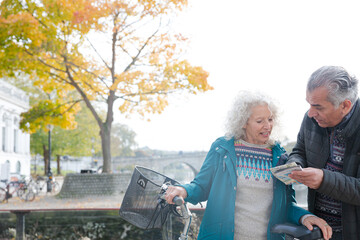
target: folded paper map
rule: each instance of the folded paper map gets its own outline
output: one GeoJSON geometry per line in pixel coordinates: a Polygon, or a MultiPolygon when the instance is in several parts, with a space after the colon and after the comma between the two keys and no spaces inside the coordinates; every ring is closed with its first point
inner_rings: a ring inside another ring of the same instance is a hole
{"type": "Polygon", "coordinates": [[[288,176],[292,171],[300,171],[302,170],[301,166],[297,165],[295,162],[291,162],[293,163],[290,163],[270,168],[270,170],[274,176],[287,185],[289,185],[293,183],[300,183],[293,179],[288,176]]]}

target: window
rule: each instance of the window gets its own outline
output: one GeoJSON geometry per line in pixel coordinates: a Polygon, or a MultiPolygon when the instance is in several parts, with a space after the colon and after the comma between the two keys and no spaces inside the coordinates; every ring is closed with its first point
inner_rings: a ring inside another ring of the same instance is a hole
{"type": "Polygon", "coordinates": [[[7,160],[4,162],[6,163],[0,164],[0,180],[9,180],[10,176],[10,162],[11,161],[7,160]]]}
{"type": "Polygon", "coordinates": [[[18,130],[16,129],[14,129],[14,151],[15,153],[18,152],[18,146],[17,148],[18,144],[17,145],[18,137],[18,130]]]}
{"type": "Polygon", "coordinates": [[[4,125],[2,128],[2,151],[6,151],[6,128],[4,125]]]}
{"type": "Polygon", "coordinates": [[[21,162],[19,161],[17,161],[16,166],[16,173],[19,174],[21,173],[21,162]]]}

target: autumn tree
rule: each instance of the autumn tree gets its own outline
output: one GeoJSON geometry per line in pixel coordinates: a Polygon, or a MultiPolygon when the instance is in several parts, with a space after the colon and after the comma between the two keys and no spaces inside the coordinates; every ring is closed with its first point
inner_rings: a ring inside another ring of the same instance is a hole
{"type": "Polygon", "coordinates": [[[194,94],[212,89],[207,82],[208,73],[200,67],[194,66],[181,57],[186,46],[187,39],[171,29],[170,19],[187,6],[187,0],[43,0],[2,0],[0,7],[0,77],[11,76],[19,72],[27,74],[33,83],[47,93],[52,93],[52,98],[43,100],[23,115],[21,122],[22,129],[34,132],[50,123],[68,129],[76,128],[75,114],[80,110],[79,102],[83,101],[96,121],[100,132],[104,164],[103,172],[111,172],[111,129],[114,118],[114,105],[116,101],[120,112],[126,116],[136,112],[145,117],[149,113],[161,113],[168,104],[169,93],[183,91],[194,94]],[[104,106],[106,114],[104,118],[100,116],[97,106],[104,106]]]}
{"type": "MultiPolygon", "coordinates": [[[[66,130],[60,127],[55,126],[52,131],[52,148],[51,150],[52,156],[62,156],[66,155],[75,156],[92,156],[92,148],[96,152],[100,152],[101,150],[99,142],[98,127],[95,121],[90,112],[87,108],[82,108],[78,113],[75,118],[76,122],[78,123],[78,127],[74,129],[70,130],[66,130]]],[[[41,153],[44,147],[48,145],[48,131],[44,131],[41,129],[31,135],[31,145],[30,149],[32,154],[41,153]]]]}

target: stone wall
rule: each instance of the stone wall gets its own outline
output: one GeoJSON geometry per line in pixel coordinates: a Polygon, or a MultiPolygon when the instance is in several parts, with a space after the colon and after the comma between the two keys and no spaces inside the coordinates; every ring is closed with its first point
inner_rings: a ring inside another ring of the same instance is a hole
{"type": "Polygon", "coordinates": [[[68,174],[65,176],[63,184],[60,193],[56,196],[59,198],[79,198],[89,196],[98,196],[109,195],[107,196],[119,195],[125,192],[129,184],[131,179],[132,173],[111,174],[104,173],[100,174],[68,174]]]}

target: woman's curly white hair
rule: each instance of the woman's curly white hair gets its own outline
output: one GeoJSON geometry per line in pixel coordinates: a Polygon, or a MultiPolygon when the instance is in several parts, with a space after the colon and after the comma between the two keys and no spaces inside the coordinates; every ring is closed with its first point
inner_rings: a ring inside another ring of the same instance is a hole
{"type": "MultiPolygon", "coordinates": [[[[245,138],[245,131],[244,127],[251,115],[251,109],[256,106],[263,105],[267,105],[272,113],[273,115],[274,124],[273,128],[276,127],[278,118],[278,109],[273,100],[268,96],[262,93],[256,92],[244,91],[240,91],[235,98],[233,104],[228,113],[227,118],[225,122],[225,137],[228,139],[234,138],[236,140],[245,138]]],[[[272,143],[275,141],[271,140],[268,142],[272,143]]]]}

